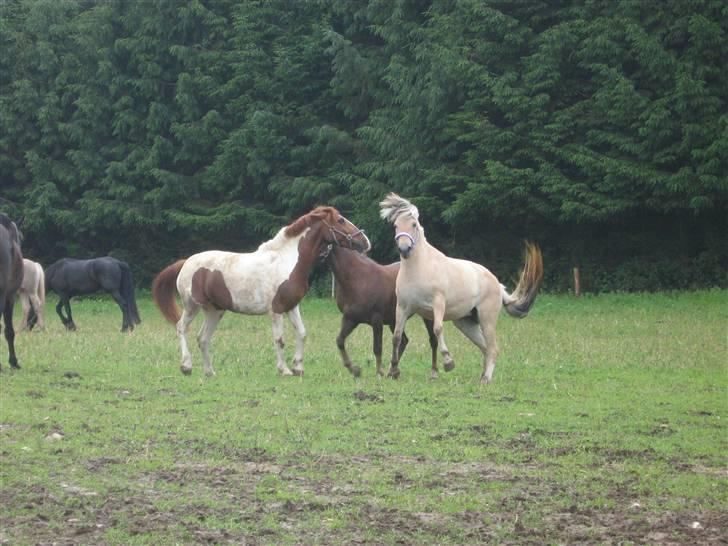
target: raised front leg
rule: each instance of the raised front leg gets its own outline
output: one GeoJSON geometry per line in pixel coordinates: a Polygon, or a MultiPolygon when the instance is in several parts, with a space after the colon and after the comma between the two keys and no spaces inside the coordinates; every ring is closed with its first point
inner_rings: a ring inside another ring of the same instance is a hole
{"type": "Polygon", "coordinates": [[[358,324],[351,320],[346,315],[342,315],[341,326],[340,331],[337,337],[336,342],[343,364],[355,378],[361,376],[361,369],[352,362],[346,350],[345,342],[347,338],[356,327],[358,324]]]}
{"type": "Polygon", "coordinates": [[[287,315],[296,333],[296,349],[294,354],[293,367],[293,375],[302,376],[304,373],[303,361],[306,332],[300,313],[298,305],[287,313],[287,315]]]}
{"type": "Polygon", "coordinates": [[[286,364],[285,359],[283,333],[284,329],[283,322],[283,315],[276,313],[271,313],[272,329],[274,345],[276,352],[277,363],[276,366],[280,374],[285,376],[293,374],[286,364]]]}
{"type": "Polygon", "coordinates": [[[410,315],[407,309],[403,308],[398,303],[396,311],[396,318],[395,327],[392,338],[392,358],[389,371],[387,376],[396,379],[399,377],[400,373],[398,365],[400,357],[399,349],[406,322],[410,315]]]}

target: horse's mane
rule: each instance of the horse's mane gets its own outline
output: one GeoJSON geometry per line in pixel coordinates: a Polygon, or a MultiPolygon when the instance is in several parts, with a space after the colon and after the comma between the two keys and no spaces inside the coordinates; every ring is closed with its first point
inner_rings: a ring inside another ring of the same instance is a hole
{"type": "Polygon", "coordinates": [[[326,206],[319,206],[308,213],[300,217],[291,224],[280,229],[274,238],[261,244],[257,250],[278,250],[289,240],[303,233],[305,229],[311,227],[312,223],[317,220],[324,220],[333,223],[335,215],[337,211],[334,207],[326,206]]]}
{"type": "Polygon", "coordinates": [[[409,216],[417,220],[419,216],[419,212],[416,206],[406,199],[394,193],[389,193],[385,199],[380,202],[380,214],[381,218],[391,223],[393,223],[402,216],[409,216]]]}

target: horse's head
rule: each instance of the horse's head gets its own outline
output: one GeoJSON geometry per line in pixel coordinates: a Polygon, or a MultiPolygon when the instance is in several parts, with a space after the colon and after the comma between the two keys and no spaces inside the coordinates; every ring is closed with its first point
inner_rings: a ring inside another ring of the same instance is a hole
{"type": "Polygon", "coordinates": [[[370,242],[364,232],[338,212],[334,207],[326,206],[319,206],[286,228],[287,235],[295,235],[302,232],[306,228],[310,228],[320,242],[322,247],[326,245],[337,245],[361,252],[368,252],[371,248],[370,242]]]}
{"type": "Polygon", "coordinates": [[[390,193],[380,204],[380,214],[381,218],[388,221],[394,225],[395,231],[395,240],[400,256],[404,259],[408,258],[422,236],[422,229],[418,221],[419,213],[417,207],[407,200],[394,193],[390,193]]]}
{"type": "Polygon", "coordinates": [[[331,244],[340,246],[361,252],[368,252],[371,248],[370,242],[364,232],[342,215],[334,207],[322,206],[313,210],[310,214],[320,220],[320,228],[323,241],[327,244],[331,244]]]}

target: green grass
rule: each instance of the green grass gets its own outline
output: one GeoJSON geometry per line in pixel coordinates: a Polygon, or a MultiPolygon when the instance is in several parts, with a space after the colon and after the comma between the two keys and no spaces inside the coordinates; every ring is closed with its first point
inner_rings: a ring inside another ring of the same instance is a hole
{"type": "MultiPolygon", "coordinates": [[[[55,297],[49,296],[46,331],[17,334],[16,343],[22,370],[9,372],[4,340],[0,352],[0,543],[164,544],[219,543],[275,544],[402,543],[470,544],[476,542],[523,544],[600,543],[707,543],[726,539],[728,504],[726,461],[728,291],[587,297],[541,296],[528,319],[518,321],[504,315],[497,326],[501,351],[492,385],[480,387],[480,352],[449,324],[445,335],[457,365],[454,371],[429,381],[429,348],[421,321],[411,320],[407,329],[412,340],[402,360],[399,382],[375,377],[369,328],[361,326],[348,340],[349,353],[364,373],[356,380],[341,365],[335,343],[340,317],[331,300],[306,299],[301,307],[308,334],[304,378],[278,377],[268,317],[225,316],[211,343],[215,378],[204,378],[193,332],[190,336],[195,368],[191,377],[179,373],[179,350],[174,328],[163,320],[147,296],[138,301],[143,322],[132,335],[120,334],[121,314],[112,301],[102,298],[73,302],[78,332],[66,333],[54,313],[55,297]]],[[[287,355],[292,355],[293,331],[286,325],[287,355]]],[[[391,350],[386,336],[385,361],[391,350]]]]}

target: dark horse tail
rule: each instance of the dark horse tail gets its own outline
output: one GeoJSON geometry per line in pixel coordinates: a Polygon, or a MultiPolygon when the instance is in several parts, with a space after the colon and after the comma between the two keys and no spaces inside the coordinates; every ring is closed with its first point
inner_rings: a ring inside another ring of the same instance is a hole
{"type": "Polygon", "coordinates": [[[159,273],[154,280],[152,286],[152,295],[155,302],[166,319],[175,325],[180,319],[181,315],[175,299],[176,285],[177,278],[186,260],[182,259],[168,266],[159,273]]]}
{"type": "Polygon", "coordinates": [[[120,261],[119,263],[122,273],[120,291],[125,300],[128,302],[128,306],[130,317],[133,323],[140,324],[141,322],[135,298],[133,278],[131,270],[128,264],[120,261]]]}
{"type": "Polygon", "coordinates": [[[502,292],[503,303],[508,314],[516,318],[524,318],[528,313],[536,298],[537,293],[543,277],[543,261],[541,252],[537,245],[526,242],[525,265],[516,288],[513,293],[509,295],[503,287],[502,292]]]}

